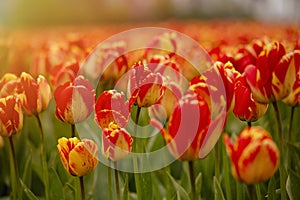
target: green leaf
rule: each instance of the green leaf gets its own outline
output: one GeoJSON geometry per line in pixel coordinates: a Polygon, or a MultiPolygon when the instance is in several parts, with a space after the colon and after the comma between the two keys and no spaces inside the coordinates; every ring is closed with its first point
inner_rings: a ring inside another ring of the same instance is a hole
{"type": "Polygon", "coordinates": [[[300,189],[299,191],[300,185],[300,177],[298,173],[297,175],[294,171],[290,171],[290,173],[287,179],[286,188],[288,195],[291,200],[298,199],[299,199],[300,195],[300,189]]]}
{"type": "Polygon", "coordinates": [[[214,198],[216,200],[225,200],[225,198],[221,187],[219,182],[215,176],[214,176],[213,180],[214,184],[214,189],[215,193],[214,198]]]}
{"type": "Polygon", "coordinates": [[[125,177],[124,187],[123,191],[123,195],[122,199],[124,200],[128,200],[128,191],[129,193],[128,186],[129,183],[128,178],[128,174],[126,174],[125,177]]]}
{"type": "Polygon", "coordinates": [[[200,200],[201,195],[202,181],[202,173],[199,173],[196,178],[195,182],[196,186],[196,197],[199,197],[200,200]]]}
{"type": "Polygon", "coordinates": [[[273,175],[269,181],[268,188],[268,192],[267,196],[268,200],[275,200],[276,198],[276,180],[274,176],[273,175]]]}
{"type": "Polygon", "coordinates": [[[27,158],[25,163],[22,177],[23,182],[30,187],[32,174],[32,151],[29,151],[29,152],[26,157],[27,158]]]}
{"type": "Polygon", "coordinates": [[[23,190],[28,198],[31,200],[39,200],[39,198],[35,196],[33,192],[27,187],[21,179],[20,178],[20,182],[22,186],[23,190]]]}
{"type": "Polygon", "coordinates": [[[190,198],[187,191],[179,184],[176,181],[169,173],[167,174],[176,190],[177,190],[177,199],[180,199],[181,196],[183,199],[190,199],[190,198]]]}
{"type": "Polygon", "coordinates": [[[49,180],[51,184],[50,191],[50,195],[51,199],[65,199],[64,191],[63,190],[63,186],[58,175],[54,169],[52,168],[50,168],[49,174],[50,180],[49,180]]]}
{"type": "Polygon", "coordinates": [[[138,199],[152,199],[152,192],[153,194],[152,187],[152,178],[151,173],[136,173],[134,174],[135,180],[137,193],[138,199]]]}

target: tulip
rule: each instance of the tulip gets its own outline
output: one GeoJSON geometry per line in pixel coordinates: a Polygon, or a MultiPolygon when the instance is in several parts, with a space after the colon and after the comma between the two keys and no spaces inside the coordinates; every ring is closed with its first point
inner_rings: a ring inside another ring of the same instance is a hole
{"type": "Polygon", "coordinates": [[[102,144],[103,142],[102,149],[102,153],[104,157],[112,161],[116,161],[122,159],[128,155],[132,148],[132,145],[133,139],[127,131],[123,128],[121,128],[117,125],[112,122],[111,122],[108,127],[109,128],[104,128],[102,132],[102,144]]]}
{"type": "Polygon", "coordinates": [[[107,128],[110,123],[113,122],[116,124],[121,127],[125,127],[127,124],[129,120],[131,107],[128,101],[125,101],[125,98],[123,93],[115,90],[111,90],[107,91],[104,91],[98,98],[96,102],[95,109],[95,120],[99,125],[102,129],[107,128]]]}
{"type": "Polygon", "coordinates": [[[253,99],[253,96],[249,87],[246,82],[244,75],[240,75],[240,76],[236,78],[235,85],[234,89],[235,101],[233,112],[236,117],[243,121],[252,122],[256,121],[257,120],[262,116],[264,115],[267,110],[268,106],[268,104],[264,104],[258,103],[253,99]]]}
{"type": "Polygon", "coordinates": [[[5,73],[7,74],[4,74],[0,81],[0,98],[6,97],[13,94],[14,95],[18,95],[19,81],[17,76],[13,74],[9,73],[5,73]]]}
{"type": "Polygon", "coordinates": [[[140,107],[147,107],[151,106],[157,102],[162,96],[164,94],[165,88],[163,84],[163,78],[161,74],[150,71],[147,64],[145,63],[140,62],[134,66],[130,71],[128,87],[128,98],[133,99],[134,103],[140,107]]]}
{"type": "Polygon", "coordinates": [[[226,148],[227,152],[230,157],[232,165],[232,174],[237,180],[242,181],[248,184],[253,184],[263,182],[267,180],[272,176],[273,176],[278,167],[279,163],[279,151],[275,143],[270,135],[267,131],[260,127],[248,127],[242,130],[234,145],[228,135],[224,135],[224,141],[226,148]]]}
{"type": "Polygon", "coordinates": [[[0,148],[1,150],[4,146],[4,141],[2,136],[0,136],[0,148]]]}
{"type": "Polygon", "coordinates": [[[79,140],[79,139],[75,137],[67,139],[68,138],[63,137],[59,139],[58,138],[58,143],[57,147],[59,155],[63,165],[67,172],[73,176],[77,176],[81,177],[89,173],[90,172],[97,166],[98,162],[98,148],[97,146],[92,140],[86,139],[79,140]]]}
{"type": "Polygon", "coordinates": [[[300,50],[296,50],[292,53],[288,54],[288,59],[289,65],[295,65],[291,67],[295,67],[295,77],[290,94],[285,98],[282,100],[287,104],[293,106],[299,106],[300,104],[300,50]]]}
{"type": "Polygon", "coordinates": [[[72,82],[76,77],[78,73],[80,67],[78,62],[74,62],[74,63],[67,64],[63,64],[57,65],[51,69],[50,74],[50,81],[52,88],[56,89],[57,87],[66,83],[67,82],[72,82]]]}
{"type": "Polygon", "coordinates": [[[20,84],[22,95],[21,100],[26,114],[30,116],[31,115],[35,115],[38,113],[42,112],[47,109],[50,101],[52,97],[50,86],[44,76],[40,75],[37,79],[37,81],[33,79],[31,75],[25,72],[23,72],[20,77],[20,84]]]}
{"type": "Polygon", "coordinates": [[[248,65],[245,70],[245,76],[248,84],[253,94],[253,99],[260,103],[267,103],[276,101],[281,100],[287,96],[290,92],[290,89],[293,81],[291,77],[294,77],[295,69],[289,65],[288,58],[285,54],[285,50],[282,44],[276,42],[265,45],[264,49],[259,55],[256,62],[256,65],[248,65]]]}
{"type": "Polygon", "coordinates": [[[23,127],[23,117],[22,106],[21,102],[18,97],[16,97],[11,95],[4,98],[0,98],[0,135],[4,137],[9,137],[14,134],[21,130],[23,127]]]}
{"type": "Polygon", "coordinates": [[[68,82],[63,85],[59,86],[54,92],[54,96],[56,103],[56,117],[62,121],[67,123],[74,124],[83,121],[88,118],[91,113],[94,109],[95,99],[95,94],[94,89],[90,82],[82,76],[77,76],[73,82],[68,82]]]}

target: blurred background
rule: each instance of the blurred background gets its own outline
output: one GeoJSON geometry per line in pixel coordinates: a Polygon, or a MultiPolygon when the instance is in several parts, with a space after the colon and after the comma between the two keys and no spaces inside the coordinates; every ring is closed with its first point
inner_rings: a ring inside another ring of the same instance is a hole
{"type": "Polygon", "coordinates": [[[50,0],[0,0],[0,27],[38,26],[51,25],[80,24],[108,23],[119,22],[133,22],[154,21],[168,19],[184,19],[188,18],[197,19],[209,19],[220,18],[225,19],[229,18],[248,19],[252,19],[260,21],[270,21],[296,23],[300,23],[300,1],[298,0],[206,0],[147,0],[145,1],[139,0],[50,0]]]}

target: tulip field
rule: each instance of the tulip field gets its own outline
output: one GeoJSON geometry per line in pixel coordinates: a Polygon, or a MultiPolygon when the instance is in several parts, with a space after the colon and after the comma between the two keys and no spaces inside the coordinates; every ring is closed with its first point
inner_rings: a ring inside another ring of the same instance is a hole
{"type": "Polygon", "coordinates": [[[71,199],[78,200],[133,200],[222,199],[253,200],[300,199],[300,109],[300,26],[293,24],[273,24],[250,21],[225,21],[219,20],[197,21],[170,20],[153,23],[135,23],[54,27],[7,29],[0,29],[0,200],[16,199],[41,200],[71,199]]]}

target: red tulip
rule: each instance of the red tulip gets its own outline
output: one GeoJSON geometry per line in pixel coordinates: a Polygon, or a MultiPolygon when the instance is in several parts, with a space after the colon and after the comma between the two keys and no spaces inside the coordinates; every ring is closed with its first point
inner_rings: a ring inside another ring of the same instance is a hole
{"type": "Polygon", "coordinates": [[[232,173],[235,178],[248,184],[252,184],[259,183],[265,181],[270,178],[274,174],[278,167],[279,163],[279,151],[275,143],[272,139],[270,135],[267,131],[260,127],[256,127],[252,126],[244,129],[239,135],[234,145],[227,134],[224,137],[224,142],[226,146],[226,150],[230,157],[232,165],[232,173]]]}
{"type": "Polygon", "coordinates": [[[5,73],[7,74],[4,74],[0,81],[0,98],[6,97],[10,95],[17,95],[19,92],[19,79],[16,75],[9,73],[5,73]]]}
{"type": "Polygon", "coordinates": [[[21,130],[23,127],[23,117],[22,106],[21,102],[18,97],[11,95],[4,98],[0,98],[0,135],[4,137],[9,137],[14,134],[21,130]]]}
{"type": "Polygon", "coordinates": [[[287,62],[287,57],[283,55],[285,55],[285,50],[282,44],[277,42],[273,42],[266,45],[263,50],[258,57],[255,65],[250,65],[246,67],[245,72],[245,76],[248,84],[253,94],[253,98],[258,102],[262,103],[266,103],[281,100],[289,94],[291,86],[291,76],[294,76],[295,71],[293,67],[287,62]]]}
{"type": "Polygon", "coordinates": [[[132,148],[132,144],[133,140],[129,133],[126,130],[111,122],[108,127],[109,128],[104,128],[102,132],[102,152],[103,156],[110,160],[115,161],[122,159],[128,155],[132,148]]]}
{"type": "Polygon", "coordinates": [[[258,103],[253,99],[253,96],[249,87],[246,82],[244,75],[241,75],[236,78],[235,85],[234,89],[235,101],[233,112],[236,117],[243,121],[252,122],[256,121],[257,120],[262,116],[264,115],[267,110],[268,106],[268,104],[264,104],[258,103]]]}
{"type": "Polygon", "coordinates": [[[83,121],[88,118],[94,109],[95,99],[95,94],[94,89],[90,82],[82,76],[77,76],[73,82],[68,82],[63,85],[58,87],[54,92],[54,96],[56,103],[56,117],[61,120],[68,123],[73,124],[83,121]]]}
{"type": "Polygon", "coordinates": [[[151,106],[157,102],[162,96],[165,90],[165,86],[163,84],[163,78],[161,74],[150,71],[148,65],[144,63],[140,62],[134,66],[130,71],[128,87],[128,97],[133,100],[135,104],[136,104],[140,107],[147,107],[151,106]]]}
{"type": "Polygon", "coordinates": [[[105,91],[99,96],[95,106],[95,119],[96,121],[102,129],[107,128],[110,123],[112,122],[121,127],[125,127],[127,124],[129,120],[131,108],[131,106],[128,101],[125,101],[125,98],[123,93],[115,90],[108,90],[110,91],[105,91]]]}
{"type": "Polygon", "coordinates": [[[50,101],[52,97],[52,95],[50,87],[47,81],[44,76],[40,75],[37,79],[37,81],[33,79],[33,78],[30,74],[23,72],[20,77],[20,92],[22,92],[22,104],[27,115],[34,115],[43,111],[47,109],[50,101]]]}
{"type": "Polygon", "coordinates": [[[64,84],[67,82],[72,82],[76,77],[78,73],[80,67],[78,62],[74,62],[76,63],[66,64],[60,64],[53,67],[50,73],[50,80],[51,86],[55,89],[59,86],[64,84]]]}

